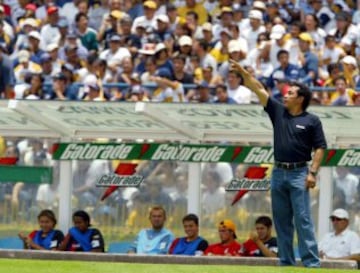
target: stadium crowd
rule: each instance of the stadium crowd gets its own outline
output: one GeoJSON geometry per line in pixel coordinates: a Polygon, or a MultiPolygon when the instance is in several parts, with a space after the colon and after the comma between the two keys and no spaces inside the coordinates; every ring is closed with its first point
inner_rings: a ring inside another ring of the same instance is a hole
{"type": "Polygon", "coordinates": [[[177,102],[214,102],[247,104],[256,102],[250,91],[242,85],[242,78],[229,67],[228,59],[232,58],[244,66],[261,80],[270,92],[280,99],[287,90],[289,81],[298,80],[316,88],[323,87],[332,88],[330,92],[314,92],[313,103],[331,105],[360,105],[360,94],[354,90],[360,86],[358,66],[360,52],[359,17],[356,1],[335,0],[279,1],[182,0],[172,1],[161,0],[133,1],[111,0],[37,1],[25,0],[13,1],[0,1],[0,89],[2,96],[8,98],[89,100],[177,102]]]}

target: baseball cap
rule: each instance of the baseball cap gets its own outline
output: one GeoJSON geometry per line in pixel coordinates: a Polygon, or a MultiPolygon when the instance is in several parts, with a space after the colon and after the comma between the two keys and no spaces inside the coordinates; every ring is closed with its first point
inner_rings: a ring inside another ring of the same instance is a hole
{"type": "Polygon", "coordinates": [[[211,23],[209,22],[204,23],[202,26],[201,25],[203,31],[212,31],[212,27],[213,27],[211,23]]]}
{"type": "Polygon", "coordinates": [[[275,25],[274,25],[271,30],[270,38],[274,40],[277,40],[282,38],[286,32],[286,31],[285,27],[279,24],[275,25]]]}
{"type": "Polygon", "coordinates": [[[341,208],[337,209],[335,209],[330,216],[330,218],[335,217],[341,219],[347,219],[348,221],[349,217],[349,213],[345,210],[341,208]]]}
{"type": "Polygon", "coordinates": [[[40,63],[42,64],[46,62],[51,60],[51,56],[47,53],[46,52],[42,54],[41,53],[40,59],[40,63]]]}
{"type": "Polygon", "coordinates": [[[164,43],[158,43],[155,48],[155,54],[163,50],[166,50],[166,47],[164,43]]]}
{"type": "Polygon", "coordinates": [[[37,31],[31,31],[28,35],[28,36],[38,40],[40,41],[41,40],[41,36],[39,32],[37,31]]]}
{"type": "Polygon", "coordinates": [[[254,0],[253,5],[252,7],[256,9],[262,10],[262,11],[266,10],[266,6],[264,2],[262,1],[255,1],[254,0]]]}
{"type": "Polygon", "coordinates": [[[302,32],[301,34],[300,32],[299,39],[301,40],[309,43],[313,43],[313,40],[310,34],[306,32],[302,32]]]}
{"type": "Polygon", "coordinates": [[[196,88],[198,89],[203,88],[209,88],[209,84],[205,81],[204,80],[202,81],[198,84],[197,84],[196,88]]]}
{"type": "Polygon", "coordinates": [[[148,0],[144,2],[143,5],[145,7],[151,9],[157,9],[157,6],[156,2],[155,2],[151,0],[148,0]]]}
{"type": "Polygon", "coordinates": [[[66,80],[67,79],[65,75],[66,74],[64,74],[60,72],[56,74],[53,76],[54,81],[55,80],[66,80]]]}
{"type": "Polygon", "coordinates": [[[50,43],[52,44],[47,45],[46,50],[48,52],[50,52],[56,49],[58,49],[58,44],[54,43],[50,43]]]}
{"type": "Polygon", "coordinates": [[[232,38],[232,34],[230,30],[227,28],[222,28],[220,32],[220,35],[223,34],[223,33],[228,35],[228,37],[232,38]]]}
{"type": "Polygon", "coordinates": [[[49,6],[47,9],[47,14],[50,15],[54,14],[54,13],[58,12],[58,7],[56,6],[49,6]]]}
{"type": "Polygon", "coordinates": [[[251,10],[250,11],[248,16],[250,19],[254,19],[261,20],[263,19],[263,15],[261,11],[259,10],[253,10],[255,9],[251,10]]]}
{"type": "Polygon", "coordinates": [[[187,46],[192,46],[192,38],[190,36],[184,35],[182,36],[181,36],[179,40],[179,44],[180,46],[184,46],[189,45],[187,46]]]}
{"type": "Polygon", "coordinates": [[[240,42],[237,40],[231,40],[230,42],[229,40],[228,47],[228,52],[230,53],[243,51],[243,49],[240,42]]]}
{"type": "Polygon", "coordinates": [[[73,65],[69,63],[64,63],[61,67],[61,68],[71,72],[73,73],[75,69],[73,65]]]}
{"type": "Polygon", "coordinates": [[[158,15],[156,19],[159,21],[166,23],[169,23],[169,17],[167,15],[163,14],[159,15],[158,15]]]}
{"type": "Polygon", "coordinates": [[[236,227],[233,221],[232,221],[228,219],[224,220],[219,223],[219,228],[225,228],[230,230],[233,231],[235,240],[237,238],[236,233],[236,227]]]}
{"type": "Polygon", "coordinates": [[[66,38],[70,38],[69,39],[73,38],[73,39],[77,38],[77,33],[73,30],[69,30],[67,33],[66,38]]]}
{"type": "Polygon", "coordinates": [[[275,80],[281,82],[285,81],[286,79],[284,72],[282,70],[278,70],[274,72],[272,78],[273,76],[273,80],[275,80]]]}
{"type": "Polygon", "coordinates": [[[145,43],[142,48],[138,51],[141,54],[150,55],[154,55],[155,53],[155,47],[156,45],[152,43],[145,43]]]}
{"type": "Polygon", "coordinates": [[[21,22],[23,23],[20,23],[20,28],[22,28],[27,25],[35,28],[39,26],[38,25],[37,21],[33,18],[26,18],[26,19],[21,22]]]}
{"type": "Polygon", "coordinates": [[[35,12],[37,8],[35,4],[30,3],[25,6],[25,10],[30,10],[34,12],[35,12]]]}
{"type": "Polygon", "coordinates": [[[232,8],[228,6],[225,6],[221,8],[221,14],[220,12],[221,15],[225,13],[233,13],[233,12],[232,8]]]}
{"type": "Polygon", "coordinates": [[[111,36],[109,40],[111,42],[120,42],[121,41],[121,37],[119,35],[115,34],[111,36]]]}
{"type": "Polygon", "coordinates": [[[348,21],[349,19],[349,15],[351,19],[351,16],[346,12],[340,12],[336,14],[335,19],[341,21],[348,21]]]}
{"type": "Polygon", "coordinates": [[[121,19],[122,15],[122,12],[118,10],[113,10],[110,14],[110,16],[118,20],[121,19]]]}
{"type": "Polygon", "coordinates": [[[26,50],[20,50],[17,55],[19,62],[21,63],[29,61],[30,57],[30,52],[26,50]]]}
{"type": "Polygon", "coordinates": [[[156,71],[155,75],[162,78],[172,79],[172,76],[170,70],[166,68],[160,68],[156,71]]]}
{"type": "Polygon", "coordinates": [[[63,27],[68,27],[69,25],[68,21],[66,17],[60,17],[58,21],[58,27],[65,28],[63,27]]]}
{"type": "Polygon", "coordinates": [[[357,63],[356,59],[352,56],[350,55],[345,56],[344,58],[342,58],[341,62],[345,63],[346,64],[350,64],[356,67],[357,67],[357,63]]]}

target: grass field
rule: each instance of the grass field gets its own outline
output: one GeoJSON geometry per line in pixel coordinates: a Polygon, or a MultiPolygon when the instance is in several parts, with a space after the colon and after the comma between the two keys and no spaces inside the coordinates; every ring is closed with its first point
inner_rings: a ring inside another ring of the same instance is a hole
{"type": "Polygon", "coordinates": [[[199,265],[189,265],[147,264],[113,263],[80,262],[74,261],[57,261],[35,260],[5,259],[0,259],[0,272],[8,273],[63,273],[67,272],[78,273],[112,273],[116,272],[127,273],[208,273],[291,273],[314,272],[319,273],[325,273],[329,272],[334,273],[344,273],[357,272],[353,270],[317,269],[309,269],[297,267],[265,267],[243,266],[231,266],[199,265]]]}

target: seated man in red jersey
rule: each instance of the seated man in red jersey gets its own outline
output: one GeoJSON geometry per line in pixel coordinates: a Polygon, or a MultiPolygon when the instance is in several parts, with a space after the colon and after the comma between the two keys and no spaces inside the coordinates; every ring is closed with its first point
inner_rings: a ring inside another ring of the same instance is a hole
{"type": "Polygon", "coordinates": [[[243,243],[241,250],[241,256],[267,257],[277,257],[278,250],[276,237],[272,237],[271,231],[272,233],[272,221],[270,217],[266,216],[261,216],[256,219],[255,224],[255,230],[250,233],[250,237],[247,241],[243,243]]]}
{"type": "Polygon", "coordinates": [[[205,251],[204,255],[208,255],[209,256],[213,255],[222,256],[240,256],[240,252],[241,246],[235,239],[237,238],[236,233],[236,228],[234,223],[230,220],[224,220],[222,221],[221,221],[218,227],[219,236],[221,241],[220,243],[213,244],[208,247],[205,251]]]}

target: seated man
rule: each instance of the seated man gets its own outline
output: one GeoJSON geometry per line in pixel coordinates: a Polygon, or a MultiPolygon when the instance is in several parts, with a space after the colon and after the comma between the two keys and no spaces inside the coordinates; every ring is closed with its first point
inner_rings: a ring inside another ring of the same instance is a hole
{"type": "Polygon", "coordinates": [[[149,219],[153,228],[146,229],[142,229],[139,233],[133,245],[127,253],[148,254],[167,254],[169,249],[170,245],[174,238],[172,232],[163,227],[166,220],[166,211],[160,206],[155,206],[150,210],[149,219]]]}
{"type": "Polygon", "coordinates": [[[349,224],[349,215],[347,211],[343,209],[339,208],[339,209],[334,210],[330,217],[333,227],[333,231],[326,234],[319,243],[319,250],[320,258],[327,259],[336,259],[351,260],[360,261],[360,238],[356,232],[352,231],[348,228],[349,224]]]}
{"type": "Polygon", "coordinates": [[[266,216],[261,216],[256,219],[255,224],[255,231],[250,232],[250,237],[247,241],[243,243],[243,246],[241,250],[241,256],[267,257],[277,257],[278,248],[277,247],[277,241],[275,237],[272,237],[272,221],[270,217],[266,216]]]}
{"type": "Polygon", "coordinates": [[[199,236],[199,220],[197,215],[193,214],[188,214],[182,219],[184,230],[186,234],[186,237],[176,238],[172,243],[170,247],[169,254],[180,255],[194,255],[198,256],[202,255],[208,246],[208,242],[199,236]]]}
{"type": "Polygon", "coordinates": [[[212,256],[210,255],[229,256],[239,256],[240,254],[241,245],[235,240],[237,238],[236,233],[236,228],[234,223],[230,220],[225,220],[221,222],[220,223],[218,227],[219,236],[221,241],[220,243],[213,244],[208,247],[205,251],[205,255],[212,256]]]}

